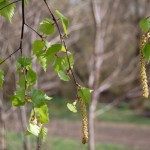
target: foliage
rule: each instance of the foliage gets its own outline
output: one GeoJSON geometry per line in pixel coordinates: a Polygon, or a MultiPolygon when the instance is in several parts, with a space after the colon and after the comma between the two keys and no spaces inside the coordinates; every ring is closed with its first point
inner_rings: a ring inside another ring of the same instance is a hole
{"type": "Polygon", "coordinates": [[[145,59],[149,61],[150,59],[150,45],[148,41],[148,40],[150,37],[150,31],[149,33],[150,29],[150,18],[148,17],[149,18],[145,18],[141,20],[139,24],[142,31],[146,33],[142,36],[144,36],[141,42],[142,45],[141,46],[142,52],[145,58],[145,59]]]}
{"type": "MultiPolygon", "coordinates": [[[[25,6],[27,6],[29,2],[26,0],[21,0],[22,10],[22,27],[19,48],[5,59],[3,60],[5,61],[18,51],[22,52],[16,61],[16,66],[17,70],[16,71],[19,77],[19,81],[17,81],[17,88],[13,95],[8,97],[12,100],[12,105],[17,107],[24,106],[29,103],[31,104],[33,108],[31,111],[29,122],[27,126],[26,134],[27,136],[32,134],[45,140],[47,129],[42,125],[49,123],[49,109],[46,101],[53,99],[45,93],[39,89],[35,89],[35,85],[37,81],[38,76],[37,71],[33,69],[32,62],[33,58],[36,57],[36,59],[46,73],[49,65],[53,63],[53,70],[57,73],[60,80],[65,81],[70,81],[72,76],[76,87],[76,98],[73,104],[68,103],[67,106],[69,110],[73,112],[77,112],[76,106],[82,99],[83,103],[82,104],[86,103],[90,104],[91,94],[91,90],[87,88],[80,86],[77,82],[75,76],[73,72],[74,61],[72,53],[68,51],[65,39],[68,35],[68,28],[69,22],[68,18],[61,13],[57,9],[54,14],[51,9],[45,0],[43,0],[52,18],[47,18],[43,19],[39,25],[38,31],[26,24],[25,13],[25,6]],[[23,49],[23,43],[22,43],[24,36],[24,28],[25,24],[28,27],[40,37],[34,41],[32,45],[32,52],[31,57],[24,56],[23,49]],[[49,36],[55,32],[56,28],[60,37],[60,42],[56,43],[52,45],[49,41],[49,36]],[[58,23],[59,19],[61,22],[63,31],[61,31],[61,28],[58,23]],[[59,18],[57,19],[55,18],[55,14],[59,18]]],[[[6,0],[0,0],[0,15],[2,16],[7,20],[11,22],[13,17],[15,13],[16,3],[20,1],[10,2],[6,0]]],[[[1,89],[3,84],[4,78],[4,71],[0,69],[0,87],[1,89]]],[[[84,115],[81,116],[87,117],[84,109],[84,115]]],[[[87,127],[87,122],[83,125],[87,127]]],[[[81,105],[81,111],[83,108],[81,105]]]]}
{"type": "Polygon", "coordinates": [[[13,4],[9,5],[10,3],[9,1],[5,0],[0,0],[0,8],[2,8],[8,5],[10,6],[6,7],[5,9],[0,10],[0,15],[1,15],[11,22],[13,16],[15,12],[15,5],[13,4]]]}
{"type": "Polygon", "coordinates": [[[0,88],[2,88],[4,79],[4,74],[3,70],[0,69],[0,88]]]}
{"type": "Polygon", "coordinates": [[[47,18],[43,20],[40,24],[39,31],[43,33],[44,34],[49,35],[53,33],[54,31],[54,25],[52,21],[49,19],[47,18]]]}
{"type": "Polygon", "coordinates": [[[140,24],[141,29],[145,32],[148,32],[150,28],[150,18],[145,18],[141,20],[139,24],[140,24]]]}
{"type": "Polygon", "coordinates": [[[143,35],[141,39],[140,48],[140,61],[141,71],[140,69],[141,76],[141,80],[143,92],[143,96],[146,98],[148,98],[149,95],[148,82],[146,70],[146,61],[148,61],[149,63],[150,57],[150,47],[149,43],[150,35],[150,18],[148,17],[143,19],[142,19],[139,24],[140,24],[141,29],[145,32],[147,33],[143,34],[143,35]]]}

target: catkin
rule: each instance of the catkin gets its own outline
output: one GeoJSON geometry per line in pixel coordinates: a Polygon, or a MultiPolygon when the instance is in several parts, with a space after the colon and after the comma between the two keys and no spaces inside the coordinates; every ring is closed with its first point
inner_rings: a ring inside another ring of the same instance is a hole
{"type": "Polygon", "coordinates": [[[147,41],[148,37],[149,34],[145,34],[147,35],[143,35],[141,40],[140,47],[141,45],[140,50],[140,62],[141,68],[140,72],[141,76],[141,80],[143,92],[143,96],[146,98],[148,98],[149,94],[148,86],[148,82],[146,72],[146,67],[145,60],[143,55],[142,50],[145,45],[147,41]]]}
{"type": "Polygon", "coordinates": [[[87,114],[85,102],[80,98],[79,99],[79,103],[81,108],[82,118],[82,132],[83,134],[82,143],[85,144],[88,142],[88,127],[87,114]]]}

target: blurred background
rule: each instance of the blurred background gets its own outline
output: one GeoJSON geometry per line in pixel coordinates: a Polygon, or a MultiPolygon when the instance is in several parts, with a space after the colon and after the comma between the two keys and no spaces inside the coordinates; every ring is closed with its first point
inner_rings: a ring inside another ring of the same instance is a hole
{"type": "MultiPolygon", "coordinates": [[[[66,106],[67,102],[72,102],[75,98],[73,82],[67,83],[61,82],[52,68],[52,63],[46,73],[42,69],[38,63],[34,60],[34,68],[39,74],[37,87],[45,92],[50,96],[55,98],[49,102],[50,118],[50,123],[47,125],[48,129],[47,141],[41,145],[43,150],[112,150],[150,150],[150,99],[146,100],[142,98],[142,92],[140,84],[139,65],[139,41],[142,34],[138,24],[141,19],[150,15],[150,0],[60,0],[53,1],[47,0],[53,11],[56,9],[60,10],[63,14],[69,18],[69,37],[67,41],[69,49],[74,55],[75,63],[74,72],[79,83],[94,90],[90,107],[88,108],[89,118],[89,124],[90,134],[89,145],[81,145],[82,136],[80,111],[75,114],[69,111],[66,106]]],[[[37,146],[35,137],[24,138],[24,133],[31,109],[31,105],[24,108],[17,108],[11,107],[11,102],[8,98],[8,95],[12,95],[16,88],[17,79],[15,69],[15,61],[18,55],[17,53],[8,60],[6,64],[0,66],[5,70],[5,78],[4,89],[0,93],[0,142],[1,150],[35,150],[37,146]]],[[[21,25],[21,8],[18,2],[16,12],[11,24],[6,22],[4,18],[0,17],[0,58],[2,59],[6,57],[11,53],[18,48],[18,44],[20,39],[21,25]]],[[[38,30],[39,23],[42,19],[50,17],[45,5],[43,1],[31,0],[26,8],[26,22],[35,29],[38,30]]],[[[37,35],[27,28],[25,28],[25,39],[23,45],[23,53],[27,56],[31,57],[32,44],[36,38],[38,39],[37,35]]],[[[49,40],[52,43],[59,42],[58,32],[54,33],[49,40]]],[[[147,67],[148,76],[150,76],[150,69],[147,67]]]]}

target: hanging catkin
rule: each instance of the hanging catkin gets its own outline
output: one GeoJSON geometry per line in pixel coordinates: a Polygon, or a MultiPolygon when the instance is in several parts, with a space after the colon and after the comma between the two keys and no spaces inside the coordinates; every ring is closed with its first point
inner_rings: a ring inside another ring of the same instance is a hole
{"type": "Polygon", "coordinates": [[[146,72],[146,66],[145,61],[142,50],[144,47],[147,41],[148,37],[149,34],[145,34],[147,35],[143,35],[141,39],[140,48],[140,64],[141,68],[140,72],[141,76],[141,81],[143,92],[143,96],[146,98],[148,98],[149,94],[148,86],[148,82],[146,72]]]}
{"type": "Polygon", "coordinates": [[[87,114],[85,102],[80,98],[79,97],[79,102],[81,110],[82,116],[82,132],[83,134],[82,143],[85,144],[88,142],[88,127],[87,114]]]}

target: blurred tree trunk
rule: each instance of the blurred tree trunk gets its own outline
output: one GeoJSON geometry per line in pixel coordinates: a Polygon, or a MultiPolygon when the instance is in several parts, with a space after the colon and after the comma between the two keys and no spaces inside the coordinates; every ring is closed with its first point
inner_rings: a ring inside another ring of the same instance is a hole
{"type": "Polygon", "coordinates": [[[95,27],[95,38],[94,49],[92,58],[92,62],[91,67],[89,81],[89,87],[95,91],[92,94],[92,100],[91,104],[89,108],[89,150],[95,150],[95,142],[94,135],[95,137],[94,128],[94,123],[96,107],[99,98],[99,94],[96,91],[97,88],[99,84],[100,74],[101,66],[104,60],[100,59],[100,55],[102,54],[104,50],[103,45],[103,39],[102,35],[100,31],[101,23],[101,15],[100,8],[98,2],[101,2],[96,0],[91,0],[91,7],[94,21],[95,27]]]}
{"type": "Polygon", "coordinates": [[[95,150],[95,134],[94,130],[95,126],[94,127],[95,114],[97,102],[98,96],[94,93],[93,92],[92,98],[92,102],[89,108],[89,150],[95,150]]]}
{"type": "MultiPolygon", "coordinates": [[[[24,133],[26,130],[26,126],[28,122],[27,123],[26,112],[25,107],[21,107],[20,110],[21,125],[23,133],[22,135],[23,137],[24,142],[23,145],[23,149],[26,150],[30,150],[30,144],[29,137],[26,137],[24,134],[24,133]]],[[[17,74],[15,74],[15,76],[16,84],[19,80],[19,75],[17,74]]],[[[17,89],[17,84],[16,87],[17,89]]]]}
{"type": "Polygon", "coordinates": [[[136,40],[136,44],[135,42],[136,46],[135,51],[135,56],[138,56],[139,54],[140,49],[139,46],[140,48],[139,43],[141,34],[140,31],[141,31],[139,27],[139,23],[141,19],[139,11],[139,5],[138,0],[134,0],[135,12],[135,13],[134,17],[135,15],[134,22],[136,29],[136,38],[135,36],[136,40]]]}
{"type": "Polygon", "coordinates": [[[135,55],[138,56],[140,51],[139,40],[140,42],[141,34],[141,30],[139,26],[139,23],[142,18],[146,17],[146,13],[149,7],[149,5],[150,1],[148,0],[144,1],[143,4],[145,3],[144,8],[145,6],[144,11],[141,12],[140,9],[140,1],[139,0],[135,0],[133,1],[135,9],[134,18],[133,24],[135,25],[136,29],[136,38],[135,36],[136,42],[135,55]]]}
{"type": "Polygon", "coordinates": [[[3,104],[3,94],[1,90],[0,95],[0,149],[2,150],[6,150],[6,144],[5,129],[5,125],[4,115],[4,111],[3,107],[4,109],[3,104]]]}
{"type": "Polygon", "coordinates": [[[30,150],[30,144],[29,137],[26,137],[24,134],[24,133],[26,130],[26,126],[28,122],[27,121],[26,115],[26,111],[25,107],[21,107],[20,109],[21,115],[21,123],[23,132],[24,142],[23,144],[24,150],[30,150]]]}

